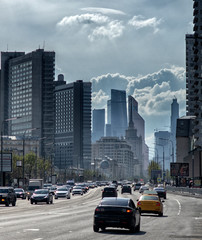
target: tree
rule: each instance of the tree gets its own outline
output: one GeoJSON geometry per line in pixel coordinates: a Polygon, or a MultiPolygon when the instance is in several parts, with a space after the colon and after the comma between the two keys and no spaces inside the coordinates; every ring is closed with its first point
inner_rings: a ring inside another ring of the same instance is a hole
{"type": "Polygon", "coordinates": [[[161,166],[153,160],[149,163],[148,170],[148,175],[151,180],[151,176],[152,178],[151,174],[152,170],[161,170],[161,166]]]}

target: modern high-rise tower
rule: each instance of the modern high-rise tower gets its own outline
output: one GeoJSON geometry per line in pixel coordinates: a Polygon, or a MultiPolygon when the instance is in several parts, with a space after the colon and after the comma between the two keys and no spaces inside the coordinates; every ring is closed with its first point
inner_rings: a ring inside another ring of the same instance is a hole
{"type": "Polygon", "coordinates": [[[86,169],[90,169],[91,165],[91,90],[91,82],[83,82],[82,80],[78,80],[78,81],[71,83],[55,87],[55,164],[59,169],[78,168],[86,169]]]}
{"type": "Polygon", "coordinates": [[[34,136],[44,140],[41,141],[40,154],[43,155],[48,154],[51,148],[50,143],[53,142],[54,136],[54,101],[53,94],[54,88],[53,84],[55,71],[55,52],[51,51],[44,51],[43,49],[39,49],[30,53],[26,54],[23,52],[1,52],[1,70],[0,89],[1,93],[0,104],[0,123],[4,126],[2,130],[5,135],[25,136],[34,136]],[[8,122],[4,120],[12,118],[19,118],[8,122]]]}
{"type": "Polygon", "coordinates": [[[108,118],[108,124],[111,124],[111,136],[122,137],[126,136],[125,135],[125,131],[127,128],[127,119],[126,100],[126,91],[117,90],[111,89],[111,99],[110,102],[109,100],[107,105],[108,109],[107,113],[110,115],[106,118],[108,118]],[[110,119],[111,122],[109,122],[110,119]]]}
{"type": "Polygon", "coordinates": [[[105,127],[105,109],[94,109],[93,112],[93,127],[92,138],[92,142],[95,142],[105,135],[104,133],[105,127]]]}
{"type": "Polygon", "coordinates": [[[173,157],[172,161],[176,162],[176,134],[177,120],[179,117],[179,105],[176,98],[174,99],[173,100],[173,101],[171,105],[171,131],[170,140],[172,147],[172,154],[174,154],[173,157]]]}

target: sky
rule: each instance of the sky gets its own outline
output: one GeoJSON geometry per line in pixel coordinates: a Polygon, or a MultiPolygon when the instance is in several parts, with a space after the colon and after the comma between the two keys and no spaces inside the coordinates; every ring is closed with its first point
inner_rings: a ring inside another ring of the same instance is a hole
{"type": "Polygon", "coordinates": [[[185,84],[185,34],[193,32],[193,0],[91,0],[0,0],[0,51],[21,51],[30,52],[42,47],[47,51],[56,51],[56,79],[58,74],[63,74],[67,83],[79,80],[92,81],[92,108],[106,108],[107,101],[110,97],[111,89],[126,90],[127,95],[131,95],[139,102],[139,113],[145,121],[146,142],[151,150],[151,156],[154,142],[154,131],[159,130],[169,131],[172,98],[177,98],[180,108],[180,116],[185,115],[185,103],[186,99],[185,84]]]}

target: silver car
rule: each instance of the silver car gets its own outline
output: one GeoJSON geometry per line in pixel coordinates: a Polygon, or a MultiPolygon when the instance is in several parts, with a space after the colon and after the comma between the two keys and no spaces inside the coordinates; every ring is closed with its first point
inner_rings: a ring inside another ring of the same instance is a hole
{"type": "Polygon", "coordinates": [[[61,198],[65,198],[70,199],[71,198],[70,189],[69,189],[65,187],[60,187],[56,189],[55,194],[55,199],[61,198]]]}

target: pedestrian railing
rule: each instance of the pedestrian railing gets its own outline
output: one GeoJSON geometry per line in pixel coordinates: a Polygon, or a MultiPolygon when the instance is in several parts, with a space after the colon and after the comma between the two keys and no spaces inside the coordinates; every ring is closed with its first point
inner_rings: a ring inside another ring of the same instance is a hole
{"type": "Polygon", "coordinates": [[[182,194],[186,194],[187,193],[191,195],[202,195],[202,188],[195,188],[183,187],[167,186],[166,185],[166,190],[169,192],[177,192],[182,194]]]}

